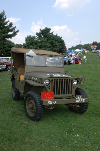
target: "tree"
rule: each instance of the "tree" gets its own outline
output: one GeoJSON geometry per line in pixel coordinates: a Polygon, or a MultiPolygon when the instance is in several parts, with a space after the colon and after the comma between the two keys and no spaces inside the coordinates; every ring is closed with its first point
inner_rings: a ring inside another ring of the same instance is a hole
{"type": "Polygon", "coordinates": [[[5,40],[5,50],[7,50],[3,52],[3,56],[11,56],[11,48],[14,47],[15,47],[15,45],[12,41],[8,40],[5,40]]]}
{"type": "Polygon", "coordinates": [[[96,45],[97,46],[97,50],[100,49],[100,42],[98,43],[97,41],[93,41],[92,45],[96,45]]]}
{"type": "Polygon", "coordinates": [[[8,19],[8,22],[7,19],[5,15],[5,12],[4,11],[0,13],[0,53],[4,55],[5,56],[9,54],[10,56],[10,51],[9,53],[10,49],[8,48],[10,48],[15,44],[11,42],[10,43],[11,44],[7,44],[9,43],[9,38],[11,39],[12,37],[16,36],[19,31],[18,29],[17,31],[15,30],[16,26],[14,27],[13,28],[13,24],[11,21],[10,23],[8,19]]]}
{"type": "Polygon", "coordinates": [[[70,48],[69,47],[69,51],[71,49],[76,50],[74,49],[79,49],[83,48],[90,51],[91,49],[91,44],[83,44],[85,45],[80,44],[79,45],[73,46],[70,48]]]}
{"type": "Polygon", "coordinates": [[[25,44],[24,42],[23,47],[29,49],[27,48],[31,49],[35,49],[36,45],[36,38],[37,37],[33,36],[30,35],[26,37],[25,40],[25,44]]]}
{"type": "Polygon", "coordinates": [[[43,49],[56,52],[60,53],[64,53],[66,50],[66,48],[64,40],[62,39],[63,38],[57,35],[54,35],[53,32],[50,32],[51,29],[46,27],[46,28],[41,30],[41,28],[39,33],[36,33],[38,41],[39,41],[40,45],[39,44],[40,49],[43,49]]]}
{"type": "Polygon", "coordinates": [[[22,44],[15,44],[15,47],[20,48],[24,47],[23,46],[22,44]]]}
{"type": "Polygon", "coordinates": [[[92,45],[98,45],[97,41],[93,41],[92,45]]]}
{"type": "Polygon", "coordinates": [[[35,36],[31,36],[31,35],[26,37],[25,39],[25,43],[23,45],[24,48],[35,49],[45,50],[58,52],[59,53],[64,53],[66,51],[66,47],[63,39],[61,39],[63,38],[57,35],[54,35],[53,32],[50,32],[51,29],[46,27],[47,28],[45,28],[41,30],[40,28],[40,31],[36,33],[36,38],[35,36]]]}

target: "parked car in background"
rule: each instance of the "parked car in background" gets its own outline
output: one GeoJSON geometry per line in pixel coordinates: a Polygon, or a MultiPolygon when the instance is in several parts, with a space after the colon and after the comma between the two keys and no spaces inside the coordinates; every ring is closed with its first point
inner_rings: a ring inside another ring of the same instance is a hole
{"type": "Polygon", "coordinates": [[[3,58],[0,58],[0,63],[2,63],[7,66],[6,67],[5,69],[8,71],[12,70],[11,69],[11,62],[10,62],[3,58]]]}
{"type": "Polygon", "coordinates": [[[5,63],[0,62],[0,70],[5,70],[6,69],[6,65],[3,64],[5,63]]]}

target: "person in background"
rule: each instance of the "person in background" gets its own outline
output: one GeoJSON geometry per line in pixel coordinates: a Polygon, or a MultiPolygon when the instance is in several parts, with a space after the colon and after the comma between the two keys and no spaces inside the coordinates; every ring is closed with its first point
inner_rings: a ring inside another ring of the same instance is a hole
{"type": "Polygon", "coordinates": [[[98,61],[100,58],[100,51],[98,54],[98,61]]]}
{"type": "Polygon", "coordinates": [[[85,63],[86,63],[86,59],[87,61],[86,56],[83,57],[85,63]]]}
{"type": "Polygon", "coordinates": [[[81,57],[81,64],[82,62],[82,55],[81,57]]]}
{"type": "Polygon", "coordinates": [[[82,57],[79,53],[78,61],[79,59],[79,63],[80,65],[82,61],[82,57]]]}
{"type": "Polygon", "coordinates": [[[71,64],[75,64],[75,55],[72,59],[72,61],[73,63],[71,64]]]}

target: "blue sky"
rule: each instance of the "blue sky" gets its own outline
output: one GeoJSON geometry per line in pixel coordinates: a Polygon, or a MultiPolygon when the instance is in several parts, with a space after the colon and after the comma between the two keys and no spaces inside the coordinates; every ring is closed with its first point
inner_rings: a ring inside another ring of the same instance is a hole
{"type": "Polygon", "coordinates": [[[0,14],[4,9],[6,16],[6,18],[10,20],[9,21],[13,22],[13,24],[19,31],[19,32],[16,37],[12,38],[11,40],[15,43],[22,44],[25,42],[25,38],[29,35],[35,35],[39,30],[44,28],[46,27],[51,28],[51,32],[52,31],[59,36],[61,36],[65,42],[67,48],[70,48],[71,46],[75,46],[81,43],[82,44],[92,43],[94,41],[100,42],[100,0],[16,0],[2,0],[0,4],[0,14]]]}

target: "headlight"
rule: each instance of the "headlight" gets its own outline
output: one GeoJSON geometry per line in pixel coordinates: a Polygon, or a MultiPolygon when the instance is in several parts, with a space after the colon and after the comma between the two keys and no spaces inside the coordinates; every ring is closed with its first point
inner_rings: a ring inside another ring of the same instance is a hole
{"type": "Polygon", "coordinates": [[[77,84],[77,80],[73,80],[73,84],[76,85],[77,84]]]}
{"type": "Polygon", "coordinates": [[[44,83],[45,85],[49,85],[50,81],[48,79],[44,81],[44,83]]]}

